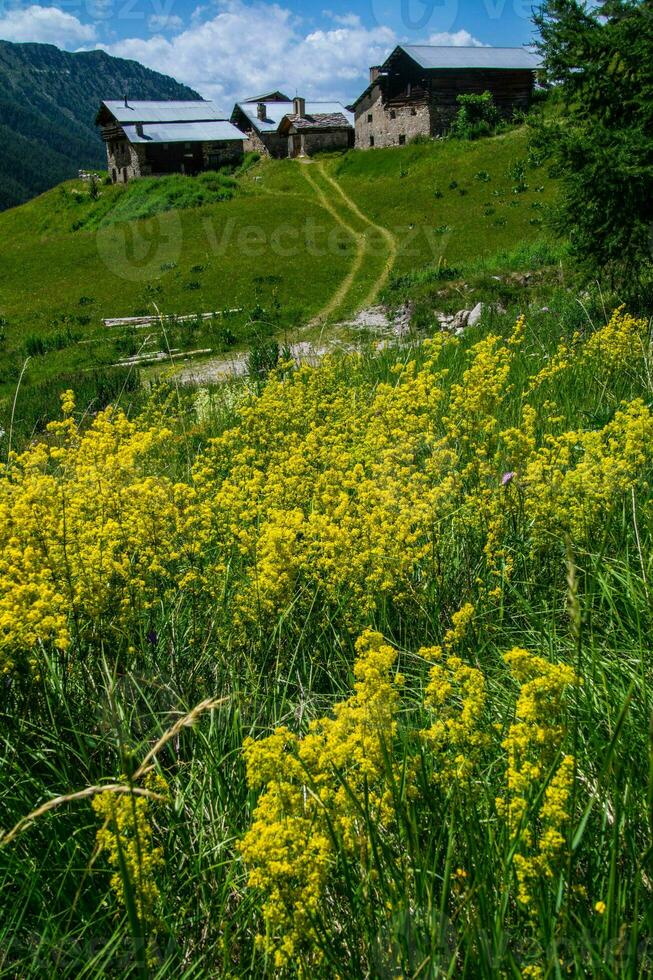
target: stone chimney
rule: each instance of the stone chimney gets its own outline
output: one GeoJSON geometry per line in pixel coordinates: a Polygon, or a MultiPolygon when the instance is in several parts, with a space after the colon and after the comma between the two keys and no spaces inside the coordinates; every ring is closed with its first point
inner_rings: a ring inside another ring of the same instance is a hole
{"type": "Polygon", "coordinates": [[[381,71],[381,66],[377,65],[378,66],[370,66],[370,83],[376,82],[378,78],[381,71]]]}
{"type": "Polygon", "coordinates": [[[298,97],[293,98],[293,114],[301,119],[305,118],[306,112],[306,103],[304,98],[298,97]]]}
{"type": "Polygon", "coordinates": [[[137,134],[140,138],[144,138],[143,124],[139,122],[139,123],[136,124],[136,130],[137,134]]]}
{"type": "Polygon", "coordinates": [[[257,106],[257,118],[262,121],[266,120],[267,116],[265,103],[260,102],[257,106]]]}

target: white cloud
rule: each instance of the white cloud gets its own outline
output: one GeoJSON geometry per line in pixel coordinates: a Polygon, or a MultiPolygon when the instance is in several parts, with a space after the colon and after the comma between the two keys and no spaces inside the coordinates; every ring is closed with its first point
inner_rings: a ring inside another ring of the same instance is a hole
{"type": "Polygon", "coordinates": [[[162,14],[153,14],[148,19],[148,28],[154,32],[166,32],[180,30],[183,26],[183,20],[178,15],[162,14]]]}
{"type": "Polygon", "coordinates": [[[341,15],[328,11],[324,11],[324,15],[339,25],[350,27],[360,27],[361,23],[361,19],[358,14],[348,13],[341,15]]]}
{"type": "Polygon", "coordinates": [[[96,31],[94,26],[84,24],[74,16],[54,7],[32,6],[6,10],[0,16],[0,38],[10,41],[21,42],[27,41],[53,44],[62,48],[78,47],[96,42],[96,31]]]}
{"type": "Polygon", "coordinates": [[[439,46],[472,46],[477,47],[486,46],[467,31],[462,29],[454,33],[446,32],[433,34],[423,43],[439,46]]]}
{"type": "MultiPolygon", "coordinates": [[[[180,17],[169,12],[174,4],[158,2],[147,23],[152,35],[109,42],[106,35],[99,41],[96,28],[55,7],[32,6],[0,13],[0,36],[9,40],[50,42],[64,48],[101,47],[115,55],[132,59],[184,82],[208,98],[214,99],[226,114],[237,99],[278,88],[292,96],[297,92],[310,99],[329,98],[348,103],[368,84],[368,66],[381,63],[401,39],[391,28],[379,26],[366,27],[357,14],[324,12],[328,26],[308,32],[299,19],[279,2],[250,0],[211,0],[195,7],[185,28],[180,17]]],[[[425,43],[462,45],[481,44],[467,31],[433,34],[425,43]]],[[[109,0],[86,0],[100,7],[109,0]]]]}
{"type": "MultiPolygon", "coordinates": [[[[167,37],[133,38],[102,45],[109,53],[133,59],[186,83],[208,98],[213,98],[224,112],[229,112],[237,99],[274,89],[285,90],[290,97],[298,92],[309,98],[331,98],[349,102],[367,85],[369,66],[383,61],[400,39],[392,29],[380,26],[366,27],[356,14],[332,16],[333,26],[307,33],[294,15],[278,3],[267,3],[262,0],[247,3],[242,0],[228,0],[219,6],[217,13],[206,7],[198,8],[186,29],[167,37]]],[[[466,31],[450,35],[439,35],[439,43],[478,43],[466,31]]]]}

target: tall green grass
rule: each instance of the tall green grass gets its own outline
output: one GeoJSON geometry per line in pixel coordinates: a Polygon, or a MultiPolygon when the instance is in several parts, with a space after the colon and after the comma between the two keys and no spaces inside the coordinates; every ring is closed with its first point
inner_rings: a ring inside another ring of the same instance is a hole
{"type": "MultiPolygon", "coordinates": [[[[172,788],[173,804],[155,824],[165,852],[160,925],[153,964],[144,957],[146,938],[110,896],[106,864],[93,853],[97,821],[86,801],[65,804],[33,823],[8,847],[0,848],[0,977],[256,977],[276,974],[253,943],[260,924],[259,896],[248,887],[236,844],[248,827],[256,800],[246,783],[241,747],[246,736],[262,737],[281,724],[300,732],[350,693],[354,639],[336,606],[298,621],[290,609],[274,623],[262,619],[244,652],[214,643],[209,609],[199,618],[181,595],[178,602],[161,603],[131,657],[97,640],[56,658],[43,651],[41,681],[5,681],[0,694],[0,822],[5,830],[45,800],[133,771],[157,739],[208,695],[223,702],[165,745],[158,761],[172,788]]],[[[504,879],[496,874],[506,847],[499,827],[478,820],[483,800],[494,798],[497,773],[485,770],[477,780],[478,808],[453,788],[433,788],[426,759],[413,776],[420,803],[411,802],[410,785],[397,779],[393,800],[397,846],[375,825],[363,799],[360,814],[371,838],[375,883],[372,891],[355,875],[342,851],[339,892],[319,912],[316,923],[325,960],[308,968],[312,977],[519,977],[527,966],[539,967],[541,977],[584,976],[647,978],[652,972],[653,885],[650,603],[653,536],[649,485],[643,484],[631,501],[619,501],[595,542],[574,552],[572,585],[563,541],[554,560],[535,566],[525,552],[515,554],[516,570],[499,610],[480,617],[464,653],[486,673],[496,717],[506,719],[514,695],[501,658],[515,644],[575,665],[586,681],[570,698],[568,723],[582,771],[583,800],[569,835],[569,861],[539,900],[535,917],[527,927],[518,919],[504,879]],[[587,901],[571,901],[565,889],[573,865],[573,881],[586,890],[587,901]],[[593,910],[598,900],[606,903],[605,915],[593,910]]],[[[447,560],[456,571],[461,594],[449,596],[450,608],[433,601],[405,618],[399,605],[381,604],[370,622],[398,647],[406,686],[398,734],[397,758],[414,757],[416,732],[424,723],[422,697],[428,669],[415,652],[423,644],[440,642],[450,614],[476,573],[462,540],[452,540],[447,560]]],[[[653,399],[649,372],[624,373],[600,392],[580,368],[556,384],[554,393],[562,428],[603,425],[625,398],[653,399]]],[[[523,359],[511,381],[517,393],[525,378],[576,330],[589,334],[603,317],[600,295],[582,303],[559,294],[550,312],[532,313],[523,359]]],[[[176,434],[168,459],[169,472],[187,477],[189,455],[238,419],[240,382],[211,394],[200,434],[192,423],[191,395],[173,394],[170,422],[176,434]]],[[[392,381],[397,352],[369,350],[342,368],[377,385],[392,381]]],[[[467,347],[489,328],[487,323],[446,356],[451,385],[462,377],[467,347]]],[[[493,317],[490,328],[509,333],[512,317],[493,317]]],[[[418,345],[399,353],[405,361],[428,356],[418,345]]],[[[518,397],[508,402],[505,424],[520,411],[518,397]]]]}

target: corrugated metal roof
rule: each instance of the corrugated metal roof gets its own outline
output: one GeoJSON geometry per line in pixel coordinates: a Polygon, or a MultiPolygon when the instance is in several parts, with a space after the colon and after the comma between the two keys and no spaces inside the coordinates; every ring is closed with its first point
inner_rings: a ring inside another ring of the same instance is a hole
{"type": "Polygon", "coordinates": [[[164,143],[187,142],[218,142],[232,140],[244,140],[247,136],[229,122],[223,121],[209,121],[145,124],[139,127],[135,124],[131,125],[123,125],[124,132],[131,143],[164,143]]]}
{"type": "Polygon", "coordinates": [[[538,54],[525,48],[508,48],[471,46],[467,47],[419,45],[399,45],[401,49],[424,69],[442,69],[446,68],[461,69],[519,69],[534,70],[541,66],[541,59],[538,54]]]}
{"type": "MultiPolygon", "coordinates": [[[[247,117],[258,132],[275,132],[286,115],[294,115],[294,106],[293,101],[287,102],[265,102],[266,110],[266,120],[259,120],[257,114],[257,105],[250,103],[238,103],[238,106],[247,117]]],[[[314,116],[332,114],[342,114],[349,125],[354,126],[354,115],[338,102],[312,102],[307,101],[305,105],[305,113],[309,116],[314,116]]]]}
{"type": "Polygon", "coordinates": [[[128,101],[127,107],[124,100],[110,100],[102,103],[120,123],[157,123],[216,120],[224,119],[224,115],[220,113],[215,103],[208,101],[128,101]]]}

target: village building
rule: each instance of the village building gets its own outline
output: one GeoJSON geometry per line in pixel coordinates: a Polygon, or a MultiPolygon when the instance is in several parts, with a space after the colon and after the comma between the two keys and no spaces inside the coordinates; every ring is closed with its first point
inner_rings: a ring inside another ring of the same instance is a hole
{"type": "Polygon", "coordinates": [[[338,102],[308,102],[299,96],[291,100],[279,92],[239,102],[235,105],[230,121],[248,137],[244,148],[275,158],[310,156],[316,153],[345,150],[354,145],[354,114],[338,102]]]}
{"type": "Polygon", "coordinates": [[[113,183],[125,183],[134,178],[175,173],[193,174],[239,163],[243,160],[245,138],[242,132],[221,116],[213,102],[203,101],[133,101],[126,99],[102,102],[96,120],[107,149],[108,171],[113,183]]]}
{"type": "Polygon", "coordinates": [[[481,94],[489,90],[501,115],[509,119],[518,111],[526,111],[530,105],[536,72],[540,64],[539,56],[524,48],[452,47],[421,45],[399,45],[383,64],[370,69],[370,83],[353,105],[355,117],[355,146],[361,149],[402,145],[419,135],[433,137],[444,134],[451,125],[459,107],[457,99],[460,94],[481,94]]]}

